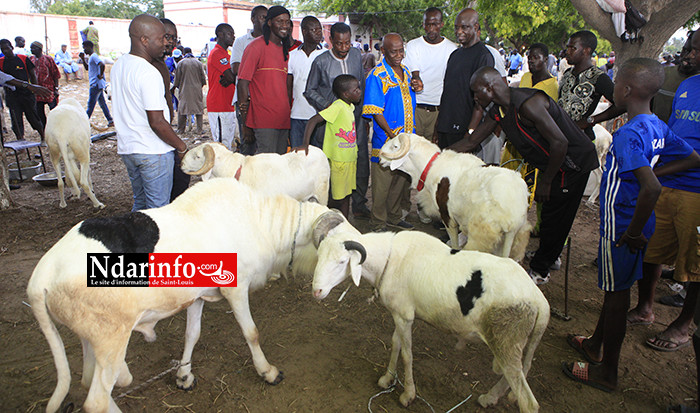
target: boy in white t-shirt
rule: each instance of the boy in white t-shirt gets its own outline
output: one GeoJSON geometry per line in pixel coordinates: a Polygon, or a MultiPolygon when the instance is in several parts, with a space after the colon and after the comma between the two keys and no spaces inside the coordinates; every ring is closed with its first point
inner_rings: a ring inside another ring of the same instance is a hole
{"type": "Polygon", "coordinates": [[[118,152],[126,166],[132,186],[134,202],[132,211],[163,206],[169,203],[172,184],[175,156],[183,156],[187,149],[186,145],[175,133],[170,125],[170,116],[161,75],[150,62],[163,56],[165,31],[163,24],[153,16],[143,14],[134,18],[129,27],[131,50],[116,62],[110,74],[115,128],[117,132],[118,152]]]}

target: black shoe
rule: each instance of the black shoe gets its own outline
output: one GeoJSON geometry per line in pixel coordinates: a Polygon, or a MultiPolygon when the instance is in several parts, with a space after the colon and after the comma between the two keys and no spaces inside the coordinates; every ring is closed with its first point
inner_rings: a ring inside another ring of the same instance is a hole
{"type": "Polygon", "coordinates": [[[10,191],[11,190],[13,190],[20,189],[20,185],[16,184],[9,184],[10,191]]]}
{"type": "Polygon", "coordinates": [[[362,205],[356,208],[353,208],[353,215],[355,218],[364,219],[369,219],[371,215],[371,214],[370,210],[364,205],[362,205]]]}
{"type": "Polygon", "coordinates": [[[673,280],[675,272],[675,269],[663,269],[661,273],[661,278],[664,279],[673,280]]]}
{"type": "Polygon", "coordinates": [[[442,221],[433,221],[433,227],[437,230],[446,230],[446,228],[442,221]]]}
{"type": "Polygon", "coordinates": [[[400,220],[399,222],[395,223],[389,223],[387,224],[388,226],[397,228],[402,229],[406,229],[411,230],[409,229],[414,229],[414,226],[404,220],[400,220]]]}

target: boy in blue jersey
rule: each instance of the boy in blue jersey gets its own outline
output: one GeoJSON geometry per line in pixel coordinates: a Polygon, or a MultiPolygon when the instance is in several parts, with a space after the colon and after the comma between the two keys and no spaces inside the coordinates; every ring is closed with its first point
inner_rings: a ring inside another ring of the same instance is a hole
{"type": "Polygon", "coordinates": [[[700,165],[700,156],[650,111],[650,101],[662,85],[664,78],[663,67],[652,59],[636,58],[626,62],[619,71],[614,91],[616,105],[627,110],[630,120],[613,135],[613,141],[608,153],[601,183],[600,240],[598,258],[599,287],[605,292],[603,307],[593,336],[570,335],[567,340],[588,362],[562,363],[562,369],[569,378],[608,392],[615,390],[618,383],[618,367],[620,352],[626,331],[626,318],[630,303],[630,287],[642,277],[642,262],[648,239],[654,231],[653,209],[662,187],[655,175],[670,174],[700,165]],[[662,154],[668,161],[656,171],[651,170],[662,154]]]}

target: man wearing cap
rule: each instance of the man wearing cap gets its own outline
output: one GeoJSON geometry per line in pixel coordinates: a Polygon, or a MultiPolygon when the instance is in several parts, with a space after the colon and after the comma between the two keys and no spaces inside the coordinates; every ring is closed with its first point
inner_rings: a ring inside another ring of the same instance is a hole
{"type": "MultiPolygon", "coordinates": [[[[175,94],[174,90],[179,88],[178,99],[179,97],[178,116],[178,128],[177,133],[181,134],[185,132],[186,121],[187,117],[194,115],[196,118],[196,123],[197,127],[196,132],[199,136],[203,134],[203,114],[204,108],[203,101],[202,88],[206,83],[207,80],[202,63],[192,55],[190,48],[185,48],[185,58],[178,63],[175,73],[175,78],[172,90],[173,95],[175,94]]],[[[181,51],[176,49],[173,54],[181,51]]]]}
{"type": "Polygon", "coordinates": [[[238,99],[243,123],[253,131],[253,136],[246,130],[243,139],[249,142],[254,138],[257,144],[257,153],[273,153],[284,154],[287,150],[290,128],[292,87],[287,81],[289,53],[291,45],[291,20],[289,11],[281,6],[273,6],[268,10],[266,19],[262,29],[263,34],[251,42],[244,51],[238,75],[238,99]]]}
{"type": "Polygon", "coordinates": [[[74,80],[81,80],[82,76],[78,78],[80,68],[78,64],[74,61],[71,55],[67,50],[67,45],[63,44],[60,51],[55,53],[54,59],[56,64],[62,69],[66,75],[66,81],[70,80],[70,75],[72,72],[74,80]]]}
{"type": "Polygon", "coordinates": [[[46,125],[45,105],[49,105],[49,109],[53,109],[58,104],[58,82],[61,76],[55,63],[51,58],[43,53],[43,46],[40,42],[36,41],[30,44],[31,54],[30,59],[35,66],[35,73],[37,78],[38,84],[54,92],[50,98],[46,98],[41,96],[37,96],[36,101],[37,112],[43,125],[46,125]]]}

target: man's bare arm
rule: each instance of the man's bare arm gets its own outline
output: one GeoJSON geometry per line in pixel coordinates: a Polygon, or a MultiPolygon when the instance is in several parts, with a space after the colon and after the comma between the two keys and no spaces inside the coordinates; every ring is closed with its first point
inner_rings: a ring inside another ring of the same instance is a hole
{"type": "Polygon", "coordinates": [[[187,149],[186,144],[179,138],[165,118],[162,111],[147,111],[146,112],[149,124],[151,128],[162,141],[176,149],[179,157],[182,158],[187,149]]]}
{"type": "Polygon", "coordinates": [[[479,144],[485,140],[495,130],[499,123],[488,116],[484,121],[484,122],[478,125],[474,131],[475,132],[465,134],[464,138],[445,149],[447,149],[459,152],[474,152],[479,148],[479,144]]]}

